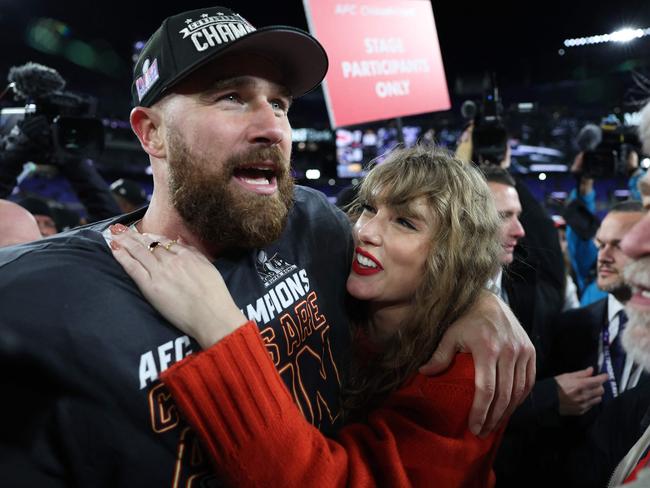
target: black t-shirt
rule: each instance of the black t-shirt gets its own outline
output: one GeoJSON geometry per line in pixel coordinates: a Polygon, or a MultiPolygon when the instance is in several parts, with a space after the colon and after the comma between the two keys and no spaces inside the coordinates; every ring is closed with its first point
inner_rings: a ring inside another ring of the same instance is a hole
{"type": "MultiPolygon", "coordinates": [[[[203,487],[213,476],[195,436],[179,416],[171,398],[158,379],[160,372],[199,348],[197,344],[165,321],[148,303],[114,259],[102,234],[112,222],[130,223],[142,217],[144,210],[36,242],[0,250],[0,364],[2,368],[3,424],[0,428],[0,464],[5,482],[13,486],[157,486],[185,486],[189,481],[203,487]]],[[[349,335],[344,307],[345,284],[353,251],[348,219],[316,191],[298,186],[287,227],[278,241],[261,250],[243,250],[227,253],[214,262],[244,314],[257,322],[269,352],[292,395],[307,419],[326,433],[335,430],[339,416],[338,396],[344,356],[349,350],[349,335]]]]}

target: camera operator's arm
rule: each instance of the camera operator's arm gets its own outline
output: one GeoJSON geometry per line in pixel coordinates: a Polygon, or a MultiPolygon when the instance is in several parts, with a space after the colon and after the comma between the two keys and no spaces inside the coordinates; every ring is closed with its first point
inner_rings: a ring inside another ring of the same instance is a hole
{"type": "Polygon", "coordinates": [[[569,198],[571,200],[580,199],[586,205],[590,212],[595,214],[596,210],[595,202],[596,198],[594,187],[594,179],[583,174],[583,168],[584,152],[580,151],[576,156],[570,170],[572,174],[576,176],[577,182],[577,188],[573,190],[569,198]]]}
{"type": "Polygon", "coordinates": [[[639,155],[636,150],[632,150],[628,153],[627,160],[627,171],[630,176],[628,182],[628,188],[630,192],[630,198],[641,201],[643,199],[639,189],[639,180],[645,175],[645,171],[639,164],[639,155]]]}
{"type": "Polygon", "coordinates": [[[80,201],[84,206],[88,215],[88,223],[109,218],[122,213],[110,190],[109,186],[97,170],[91,160],[87,159],[68,158],[65,162],[58,166],[60,174],[66,178],[80,201]]]}
{"type": "Polygon", "coordinates": [[[17,180],[25,163],[34,159],[44,148],[48,147],[50,134],[48,120],[43,116],[32,116],[19,122],[8,135],[0,139],[0,198],[5,199],[13,192],[14,187],[18,184],[17,180]]]}
{"type": "Polygon", "coordinates": [[[589,279],[590,273],[596,261],[597,251],[592,239],[599,225],[598,219],[595,215],[596,207],[596,194],[594,188],[594,180],[583,175],[582,170],[583,154],[581,151],[576,157],[570,171],[576,176],[577,186],[569,195],[564,216],[567,224],[566,238],[571,265],[575,273],[580,293],[584,291],[589,279]]]}
{"type": "Polygon", "coordinates": [[[12,193],[23,165],[23,160],[15,156],[17,155],[4,149],[4,147],[0,146],[0,199],[7,199],[12,193]]]}
{"type": "Polygon", "coordinates": [[[461,135],[458,142],[458,145],[455,152],[455,156],[460,160],[465,163],[471,162],[472,154],[472,134],[474,126],[472,121],[470,122],[461,135]]]}

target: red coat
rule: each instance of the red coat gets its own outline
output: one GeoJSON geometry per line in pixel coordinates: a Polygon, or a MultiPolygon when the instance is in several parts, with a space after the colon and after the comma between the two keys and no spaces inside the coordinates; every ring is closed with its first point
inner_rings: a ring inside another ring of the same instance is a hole
{"type": "Polygon", "coordinates": [[[285,487],[384,486],[489,487],[495,484],[491,467],[503,429],[482,440],[468,430],[468,417],[474,394],[474,366],[470,354],[458,354],[450,368],[440,376],[428,377],[418,374],[371,412],[367,422],[350,424],[341,429],[336,440],[327,438],[306,421],[294,402],[270,359],[254,322],[250,322],[206,351],[191,356],[171,367],[162,376],[184,416],[196,430],[214,463],[217,475],[232,486],[281,486],[285,487]]]}

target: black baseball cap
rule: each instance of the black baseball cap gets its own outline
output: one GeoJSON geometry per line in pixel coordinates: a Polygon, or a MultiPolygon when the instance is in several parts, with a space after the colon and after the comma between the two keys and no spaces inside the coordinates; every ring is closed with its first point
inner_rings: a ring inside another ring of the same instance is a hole
{"type": "Polygon", "coordinates": [[[115,194],[123,198],[132,204],[137,206],[147,204],[147,198],[145,190],[136,182],[126,179],[120,178],[112,183],[110,186],[110,190],[115,194]]]}
{"type": "Polygon", "coordinates": [[[288,26],[269,26],[257,29],[237,13],[223,7],[210,7],[185,12],[166,18],[145,45],[134,68],[134,79],[131,90],[133,105],[148,107],[164,96],[171,87],[202,66],[226,54],[254,53],[267,58],[280,65],[285,74],[282,84],[287,87],[293,97],[301,96],[318,86],[327,72],[328,58],[322,45],[308,33],[300,29],[288,26]]]}
{"type": "Polygon", "coordinates": [[[53,219],[54,217],[52,209],[48,203],[44,200],[40,198],[31,196],[20,199],[17,203],[24,208],[34,215],[42,215],[47,216],[53,219]]]}

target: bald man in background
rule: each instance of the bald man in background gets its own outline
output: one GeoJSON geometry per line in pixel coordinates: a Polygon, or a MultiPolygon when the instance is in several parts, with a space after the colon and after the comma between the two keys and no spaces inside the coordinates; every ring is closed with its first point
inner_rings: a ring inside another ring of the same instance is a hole
{"type": "Polygon", "coordinates": [[[34,216],[21,206],[13,202],[6,200],[0,200],[0,247],[4,247],[36,240],[42,238],[38,225],[34,216]]]}

